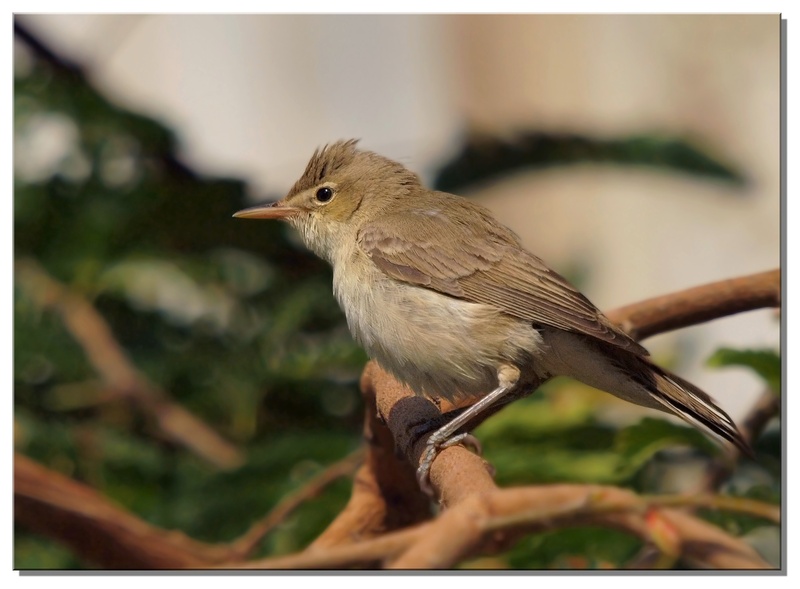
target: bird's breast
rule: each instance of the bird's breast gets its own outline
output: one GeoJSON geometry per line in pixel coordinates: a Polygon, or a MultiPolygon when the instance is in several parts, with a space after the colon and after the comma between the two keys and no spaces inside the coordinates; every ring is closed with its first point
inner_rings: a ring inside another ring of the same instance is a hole
{"type": "Polygon", "coordinates": [[[344,263],[334,264],[334,293],[346,315],[350,330],[369,355],[418,394],[454,400],[463,397],[481,397],[497,386],[497,370],[500,364],[528,362],[541,345],[541,337],[528,323],[504,314],[492,306],[474,303],[444,295],[435,291],[401,282],[387,276],[364,255],[354,255],[344,263]]]}

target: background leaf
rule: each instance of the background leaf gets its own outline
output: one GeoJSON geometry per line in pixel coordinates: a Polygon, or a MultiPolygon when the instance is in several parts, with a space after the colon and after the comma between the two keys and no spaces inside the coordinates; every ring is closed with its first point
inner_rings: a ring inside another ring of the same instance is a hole
{"type": "Polygon", "coordinates": [[[707,361],[708,366],[716,367],[740,366],[749,368],[765,380],[771,391],[780,395],[781,387],[781,359],[778,353],[771,349],[749,350],[737,350],[729,348],[719,348],[707,361]]]}

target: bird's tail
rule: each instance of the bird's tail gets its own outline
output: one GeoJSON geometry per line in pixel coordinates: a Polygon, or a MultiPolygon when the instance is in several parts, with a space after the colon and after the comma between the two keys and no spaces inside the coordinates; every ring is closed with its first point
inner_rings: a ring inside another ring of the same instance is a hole
{"type": "Polygon", "coordinates": [[[544,331],[545,343],[550,352],[540,360],[549,374],[571,376],[589,385],[608,392],[625,400],[643,406],[657,409],[676,415],[714,438],[730,442],[749,456],[753,455],[751,448],[727,413],[717,406],[711,397],[694,385],[651,362],[647,357],[584,336],[554,329],[544,331]]]}
{"type": "Polygon", "coordinates": [[[645,386],[653,399],[660,404],[669,412],[678,416],[699,429],[733,444],[748,456],[752,456],[753,452],[750,446],[728,414],[716,405],[709,395],[688,381],[656,365],[644,358],[638,357],[637,360],[649,367],[650,377],[639,382],[645,386]]]}

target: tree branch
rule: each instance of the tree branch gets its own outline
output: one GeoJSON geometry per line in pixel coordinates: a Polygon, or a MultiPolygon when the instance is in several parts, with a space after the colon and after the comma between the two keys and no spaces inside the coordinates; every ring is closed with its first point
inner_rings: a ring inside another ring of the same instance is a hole
{"type": "MultiPolygon", "coordinates": [[[[303,553],[241,563],[242,552],[246,552],[271,524],[307,494],[291,498],[239,540],[229,545],[209,545],[193,541],[180,533],[156,529],[115,506],[94,491],[18,456],[15,468],[15,513],[18,522],[58,539],[89,560],[108,567],[186,568],[212,567],[301,569],[387,566],[393,568],[449,568],[467,558],[509,548],[522,534],[565,527],[597,525],[619,529],[638,537],[663,556],[655,562],[670,564],[677,559],[693,567],[722,569],[771,568],[749,545],[677,507],[706,507],[738,511],[779,522],[779,507],[755,501],[708,494],[682,497],[646,497],[615,487],[592,485],[554,485],[498,489],[482,459],[459,445],[443,450],[432,464],[430,478],[444,512],[432,521],[428,498],[419,491],[412,464],[417,464],[426,440],[415,440],[407,433],[417,424],[441,415],[443,409],[416,395],[371,361],[364,369],[361,386],[366,403],[364,434],[367,445],[366,461],[357,472],[350,502],[320,537],[303,553]],[[397,447],[407,459],[398,456],[397,447]]],[[[667,323],[664,312],[647,312],[647,305],[636,305],[607,314],[640,334],[657,332],[647,321],[665,325],[684,325],[698,313],[687,292],[714,297],[713,288],[701,288],[670,295],[686,301],[683,316],[672,312],[667,323]]],[[[752,280],[726,281],[720,300],[731,298],[731,284],[738,284],[751,293],[752,280]]],[[[775,282],[779,281],[778,273],[765,273],[775,282]]],[[[659,307],[669,296],[654,300],[659,307]]],[[[763,299],[770,306],[775,299],[763,299]]]]}
{"type": "Polygon", "coordinates": [[[701,567],[736,568],[765,568],[765,564],[753,549],[708,523],[673,509],[657,509],[659,498],[645,498],[616,487],[589,485],[549,485],[495,490],[484,495],[472,495],[431,522],[361,542],[333,547],[327,550],[308,550],[298,554],[249,562],[236,568],[313,569],[365,566],[388,561],[389,568],[414,569],[447,568],[478,553],[494,552],[507,548],[524,534],[563,527],[600,525],[620,529],[651,543],[664,544],[657,536],[664,536],[664,526],[679,540],[675,545],[681,558],[701,567]]]}
{"type": "Polygon", "coordinates": [[[607,314],[610,319],[620,325],[622,329],[635,339],[640,340],[661,333],[756,309],[768,307],[781,307],[780,269],[716,282],[653,298],[620,308],[607,314]]]}
{"type": "Polygon", "coordinates": [[[211,563],[229,562],[232,558],[226,546],[216,546],[192,540],[180,532],[160,529],[147,523],[118,506],[93,489],[46,468],[17,453],[14,460],[14,522],[62,542],[81,558],[96,565],[114,569],[167,569],[208,567],[211,563]]]}

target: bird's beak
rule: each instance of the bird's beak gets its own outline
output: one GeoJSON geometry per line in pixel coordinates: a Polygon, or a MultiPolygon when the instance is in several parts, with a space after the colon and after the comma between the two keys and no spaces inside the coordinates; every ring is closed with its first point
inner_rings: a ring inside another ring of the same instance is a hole
{"type": "Polygon", "coordinates": [[[300,209],[286,205],[282,200],[276,202],[252,207],[236,212],[232,217],[239,218],[264,219],[288,219],[298,214],[300,209]]]}

